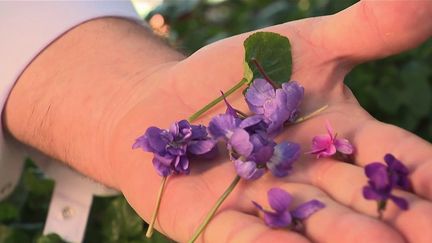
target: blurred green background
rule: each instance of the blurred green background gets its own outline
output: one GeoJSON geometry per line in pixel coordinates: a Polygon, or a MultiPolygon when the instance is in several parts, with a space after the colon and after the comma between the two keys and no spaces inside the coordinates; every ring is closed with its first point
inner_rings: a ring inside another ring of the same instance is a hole
{"type": "MultiPolygon", "coordinates": [[[[181,51],[190,54],[207,44],[226,37],[267,26],[307,17],[333,14],[351,5],[356,1],[304,0],[232,0],[228,1],[214,0],[201,1],[189,0],[168,0],[145,16],[157,33],[167,38],[170,43],[181,51]]],[[[413,132],[432,142],[432,39],[417,48],[390,58],[364,64],[354,69],[346,78],[346,82],[359,100],[363,107],[379,120],[397,125],[413,132]]],[[[28,159],[19,187],[6,201],[0,202],[0,243],[55,242],[63,242],[55,235],[42,237],[41,235],[53,187],[53,182],[45,178],[41,171],[28,159]]],[[[147,225],[134,213],[122,196],[104,198],[96,198],[93,205],[84,242],[148,242],[159,243],[171,241],[158,234],[151,240],[147,240],[144,236],[147,225]]]]}

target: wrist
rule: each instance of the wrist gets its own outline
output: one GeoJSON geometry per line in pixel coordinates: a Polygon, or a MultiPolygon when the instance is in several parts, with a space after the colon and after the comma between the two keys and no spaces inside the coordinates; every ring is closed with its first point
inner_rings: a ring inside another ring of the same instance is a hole
{"type": "Polygon", "coordinates": [[[116,186],[111,177],[107,156],[106,146],[111,127],[115,126],[122,112],[127,109],[127,99],[138,83],[165,63],[181,60],[181,55],[158,40],[145,28],[136,23],[126,20],[114,18],[103,18],[87,22],[69,31],[44,50],[26,69],[17,82],[11,93],[5,108],[5,124],[7,129],[19,140],[40,150],[53,157],[66,162],[79,171],[110,186],[116,186]]]}

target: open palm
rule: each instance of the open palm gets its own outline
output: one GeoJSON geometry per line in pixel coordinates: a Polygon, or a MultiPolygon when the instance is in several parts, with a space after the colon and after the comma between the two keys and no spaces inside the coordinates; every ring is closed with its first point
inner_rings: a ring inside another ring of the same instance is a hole
{"type": "MultiPolygon", "coordinates": [[[[276,139],[301,143],[302,152],[310,151],[312,136],[326,133],[324,121],[329,120],[339,136],[348,138],[356,148],[353,165],[330,158],[317,160],[312,156],[305,154],[296,163],[292,174],[282,179],[273,177],[269,174],[256,181],[242,181],[232,193],[199,239],[206,242],[305,242],[312,241],[326,242],[432,242],[432,176],[432,146],[414,135],[397,127],[379,122],[362,109],[350,91],[343,83],[344,76],[358,63],[390,55],[414,47],[432,35],[432,5],[424,1],[412,3],[380,2],[361,2],[335,15],[301,20],[267,28],[262,30],[276,32],[289,37],[292,45],[293,65],[292,80],[296,80],[305,87],[305,98],[301,107],[301,113],[306,114],[326,104],[330,107],[310,120],[289,127],[276,139]],[[410,207],[409,211],[401,211],[390,202],[382,220],[377,220],[376,203],[363,199],[361,191],[367,180],[361,167],[371,162],[382,161],[385,153],[391,153],[406,163],[411,173],[413,192],[396,192],[409,200],[410,207]],[[295,205],[314,198],[324,201],[327,207],[305,220],[305,234],[284,230],[274,230],[265,226],[251,200],[267,205],[266,191],[275,185],[293,194],[295,205]]],[[[130,154],[121,158],[113,156],[114,169],[119,172],[122,190],[130,203],[144,219],[150,219],[160,180],[152,167],[150,154],[135,151],[131,154],[130,147],[134,139],[150,126],[168,127],[173,121],[186,118],[218,95],[220,90],[227,90],[242,78],[243,40],[250,34],[242,34],[205,47],[183,61],[171,63],[155,70],[146,80],[151,80],[151,85],[136,88],[136,93],[141,95],[139,101],[123,120],[117,133],[113,153],[121,155],[130,154]]],[[[191,162],[192,173],[188,176],[173,176],[169,178],[162,202],[157,228],[175,240],[183,242],[190,238],[209,210],[235,176],[234,164],[223,154],[216,159],[209,161],[200,160],[191,162]]],[[[229,97],[230,104],[241,110],[247,111],[247,106],[240,91],[229,97]]],[[[196,122],[206,124],[213,115],[224,112],[224,105],[220,104],[196,122]]]]}

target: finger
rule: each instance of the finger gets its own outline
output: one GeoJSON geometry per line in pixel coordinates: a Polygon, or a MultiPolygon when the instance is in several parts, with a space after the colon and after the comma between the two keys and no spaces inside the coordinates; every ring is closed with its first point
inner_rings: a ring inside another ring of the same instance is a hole
{"type": "MultiPolygon", "coordinates": [[[[305,167],[309,176],[309,181],[320,188],[337,201],[350,207],[359,212],[375,217],[377,216],[377,206],[376,202],[364,199],[362,195],[362,187],[366,185],[367,181],[362,168],[350,164],[339,162],[329,159],[321,159],[316,161],[312,161],[309,165],[305,167]]],[[[396,191],[395,194],[403,197],[409,201],[409,210],[405,211],[399,209],[391,202],[389,202],[385,211],[383,220],[398,230],[410,242],[432,242],[432,233],[430,229],[432,226],[432,220],[429,215],[432,215],[432,205],[431,203],[408,192],[396,191]]]]}
{"type": "Polygon", "coordinates": [[[338,51],[341,56],[346,57],[356,62],[362,62],[368,60],[380,58],[401,52],[408,49],[415,47],[429,38],[432,34],[432,1],[361,1],[352,6],[336,14],[326,18],[317,34],[321,36],[327,48],[338,51]]]}
{"type": "Polygon", "coordinates": [[[401,128],[374,120],[369,120],[362,125],[355,133],[352,140],[356,147],[356,158],[357,164],[363,166],[372,162],[378,161],[382,161],[385,154],[390,153],[403,162],[408,168],[410,172],[410,178],[415,193],[432,200],[432,145],[426,141],[411,133],[401,128]]]}
{"type": "MultiPolygon", "coordinates": [[[[186,242],[193,234],[217,200],[229,184],[231,179],[235,176],[232,163],[228,162],[203,172],[199,175],[193,173],[189,176],[174,176],[169,179],[162,200],[158,218],[156,222],[156,228],[179,242],[186,242]]],[[[309,242],[305,237],[295,232],[287,231],[273,230],[264,225],[263,221],[250,214],[254,209],[249,197],[245,198],[242,192],[244,188],[249,186],[248,182],[241,182],[222,205],[213,219],[203,232],[198,241],[205,242],[267,242],[266,239],[284,242],[309,242]]],[[[155,183],[157,176],[149,175],[142,177],[142,172],[149,168],[150,163],[135,164],[137,170],[130,175],[129,187],[125,187],[124,193],[131,204],[143,218],[149,220],[157,195],[155,183]]]]}
{"type": "MultiPolygon", "coordinates": [[[[308,185],[297,183],[293,183],[281,184],[280,179],[276,179],[269,176],[267,178],[272,185],[277,184],[292,195],[294,199],[292,207],[293,209],[301,203],[314,199],[317,199],[325,204],[325,208],[317,211],[301,223],[304,223],[306,236],[316,242],[404,242],[403,237],[392,228],[375,219],[358,213],[349,208],[344,206],[330,198],[327,194],[315,187],[308,185]]],[[[267,196],[266,192],[269,188],[264,189],[265,185],[260,187],[264,187],[254,194],[255,200],[267,208],[270,208],[267,202],[267,196]]]]}
{"type": "Polygon", "coordinates": [[[333,104],[326,110],[312,119],[306,121],[302,124],[287,128],[287,137],[303,144],[306,151],[310,151],[311,141],[313,137],[319,134],[325,134],[325,120],[329,120],[338,135],[340,138],[348,138],[355,147],[354,159],[358,165],[364,166],[372,162],[382,162],[385,154],[390,153],[403,162],[408,168],[410,172],[410,179],[415,193],[432,201],[432,186],[431,182],[432,174],[432,145],[426,141],[407,131],[396,126],[383,123],[376,120],[369,115],[355,104],[349,104],[345,102],[343,105],[333,104]],[[346,115],[346,109],[350,109],[350,113],[346,115]]]}
{"type": "Polygon", "coordinates": [[[262,220],[255,216],[232,210],[225,210],[216,215],[208,226],[207,228],[199,239],[203,242],[231,242],[235,243],[264,242],[292,242],[297,243],[310,242],[308,239],[300,234],[293,231],[272,229],[265,225],[262,220]]]}

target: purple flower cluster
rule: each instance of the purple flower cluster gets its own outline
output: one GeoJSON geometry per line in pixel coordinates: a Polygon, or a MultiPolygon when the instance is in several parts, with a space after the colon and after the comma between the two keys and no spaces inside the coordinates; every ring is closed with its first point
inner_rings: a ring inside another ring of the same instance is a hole
{"type": "Polygon", "coordinates": [[[136,141],[133,145],[132,149],[140,148],[147,152],[154,153],[153,164],[156,170],[160,175],[165,177],[172,174],[187,174],[190,172],[188,154],[195,155],[203,155],[209,153],[215,146],[216,142],[210,137],[208,135],[206,127],[201,125],[191,125],[187,120],[182,120],[172,124],[170,128],[166,130],[155,127],[150,127],[146,130],[145,134],[136,139],[136,141]]]}
{"type": "Polygon", "coordinates": [[[270,170],[274,176],[281,177],[286,176],[291,169],[294,161],[297,160],[300,154],[300,145],[289,142],[284,142],[277,144],[271,139],[267,132],[268,125],[260,116],[252,116],[242,120],[238,117],[229,113],[214,116],[209,124],[208,130],[214,139],[220,139],[226,142],[230,157],[233,161],[238,175],[245,179],[252,180],[260,178],[265,173],[266,169],[270,170]]]}
{"type": "Polygon", "coordinates": [[[287,192],[282,189],[278,188],[271,188],[268,192],[268,200],[269,204],[273,211],[269,211],[264,209],[261,205],[253,201],[252,202],[259,210],[263,212],[264,216],[264,220],[267,225],[273,228],[278,228],[291,227],[295,229],[297,225],[300,221],[305,219],[314,213],[326,206],[323,203],[317,200],[312,200],[304,203],[300,205],[293,210],[290,211],[289,208],[292,201],[292,196],[287,192]]]}
{"type": "Polygon", "coordinates": [[[255,115],[259,115],[268,125],[267,131],[270,135],[274,135],[281,131],[285,122],[292,122],[295,120],[298,113],[298,108],[304,95],[304,88],[294,81],[283,83],[281,88],[276,89],[264,79],[255,79],[245,94],[246,101],[250,109],[255,115]]]}
{"type": "Polygon", "coordinates": [[[242,118],[238,116],[238,111],[229,104],[222,93],[227,107],[226,113],[215,116],[210,121],[208,129],[201,125],[192,125],[186,120],[177,121],[167,130],[154,127],[148,128],[144,135],[138,138],[132,148],[141,148],[145,151],[154,153],[153,164],[160,176],[167,176],[171,174],[188,174],[190,170],[188,155],[202,155],[208,153],[215,147],[216,141],[223,140],[227,145],[230,157],[234,163],[238,175],[245,179],[251,180],[260,178],[268,168],[274,176],[281,177],[286,176],[292,168],[293,162],[297,160],[300,155],[300,148],[298,144],[289,142],[275,143],[272,138],[280,132],[284,123],[295,119],[300,102],[303,97],[304,89],[295,82],[284,83],[280,89],[275,89],[263,79],[256,79],[250,86],[245,95],[249,107],[255,114],[246,118],[242,112],[242,118]]]}
{"type": "Polygon", "coordinates": [[[376,162],[369,164],[365,167],[365,173],[368,178],[368,184],[363,189],[363,197],[369,200],[376,200],[379,206],[378,210],[381,211],[385,209],[386,203],[389,200],[393,201],[398,207],[404,210],[408,210],[408,203],[405,199],[392,194],[392,190],[395,188],[399,188],[404,190],[408,190],[411,188],[408,176],[409,172],[402,162],[397,159],[391,154],[385,154],[384,159],[386,165],[376,162]]]}

